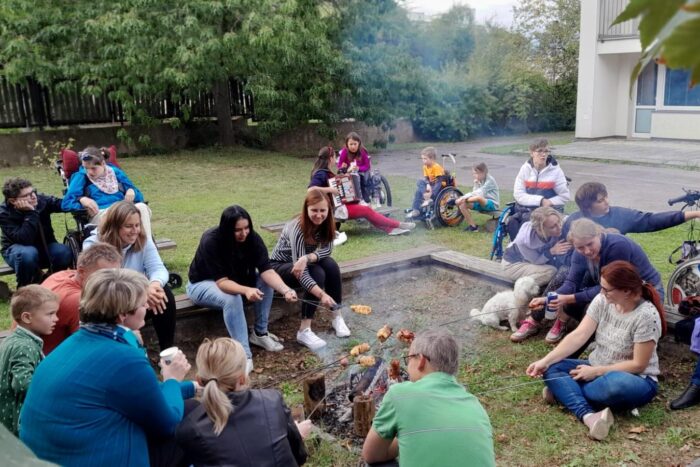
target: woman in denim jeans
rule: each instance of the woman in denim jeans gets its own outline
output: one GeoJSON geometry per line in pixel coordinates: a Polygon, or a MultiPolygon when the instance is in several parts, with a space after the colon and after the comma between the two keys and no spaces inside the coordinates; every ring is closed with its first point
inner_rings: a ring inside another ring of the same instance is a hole
{"type": "Polygon", "coordinates": [[[594,299],[579,326],[545,357],[529,365],[525,373],[532,377],[544,376],[546,385],[542,396],[549,402],[559,401],[576,415],[589,429],[589,436],[597,441],[606,437],[614,421],[611,409],[627,410],[639,407],[651,401],[657,393],[658,385],[659,364],[656,348],[658,340],[665,331],[664,310],[658,293],[651,284],[644,282],[631,262],[615,261],[602,268],[600,281],[601,291],[594,299]],[[587,360],[565,358],[586,342],[595,333],[596,346],[587,360]]]}

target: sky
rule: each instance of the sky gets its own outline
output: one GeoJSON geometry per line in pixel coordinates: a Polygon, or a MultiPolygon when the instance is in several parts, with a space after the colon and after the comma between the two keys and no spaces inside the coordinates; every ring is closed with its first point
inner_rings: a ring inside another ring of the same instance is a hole
{"type": "Polygon", "coordinates": [[[517,4],[517,0],[406,0],[405,3],[410,10],[424,13],[430,15],[443,13],[450,9],[454,4],[467,4],[476,10],[476,21],[482,23],[488,19],[494,19],[497,24],[506,26],[510,26],[512,22],[512,6],[517,4]]]}

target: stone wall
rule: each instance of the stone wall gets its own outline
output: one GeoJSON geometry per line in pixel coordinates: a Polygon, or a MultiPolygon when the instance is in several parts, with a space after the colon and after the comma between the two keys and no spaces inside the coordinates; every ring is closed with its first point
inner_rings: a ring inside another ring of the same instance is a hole
{"type": "MultiPolygon", "coordinates": [[[[102,126],[74,127],[64,129],[31,131],[0,135],[0,166],[29,165],[32,161],[34,144],[38,139],[48,144],[53,141],[67,141],[71,138],[75,139],[74,147],[81,149],[91,144],[101,146],[116,144],[119,153],[133,153],[138,148],[125,144],[116,137],[121,125],[106,125],[102,126]]],[[[211,145],[217,141],[216,122],[201,122],[180,128],[173,128],[169,125],[160,125],[147,130],[152,142],[152,146],[159,149],[170,150],[211,145]]],[[[376,141],[402,143],[413,142],[415,139],[411,122],[407,120],[398,120],[392,129],[386,130],[356,122],[344,122],[337,125],[338,138],[333,143],[337,148],[342,145],[346,134],[352,130],[359,133],[365,145],[370,146],[376,141]]],[[[317,125],[309,124],[276,137],[267,145],[272,150],[315,153],[318,148],[330,142],[317,134],[317,125]]],[[[243,142],[255,140],[255,127],[240,119],[234,121],[234,130],[243,142]]]]}

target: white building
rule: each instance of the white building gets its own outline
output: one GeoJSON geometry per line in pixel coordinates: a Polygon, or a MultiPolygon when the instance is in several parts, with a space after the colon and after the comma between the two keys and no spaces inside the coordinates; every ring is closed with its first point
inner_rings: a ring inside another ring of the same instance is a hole
{"type": "Polygon", "coordinates": [[[631,91],[629,85],[631,73],[641,54],[641,49],[636,20],[610,27],[615,18],[626,6],[629,0],[581,0],[581,13],[579,65],[576,125],[575,136],[579,138],[596,138],[616,136],[630,138],[651,138],[700,140],[700,85],[691,89],[689,85],[690,75],[687,70],[672,70],[652,62],[643,70],[631,91]]]}

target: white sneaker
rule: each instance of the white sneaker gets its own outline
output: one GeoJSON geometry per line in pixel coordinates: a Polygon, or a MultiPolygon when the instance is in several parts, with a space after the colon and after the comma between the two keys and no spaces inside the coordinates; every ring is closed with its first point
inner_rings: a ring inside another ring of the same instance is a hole
{"type": "Polygon", "coordinates": [[[249,343],[263,348],[268,351],[274,352],[283,350],[283,345],[273,339],[269,334],[269,333],[263,336],[259,336],[253,331],[249,333],[249,343]]]}
{"type": "Polygon", "coordinates": [[[345,243],[348,239],[348,238],[345,232],[336,232],[336,236],[333,242],[333,246],[336,247],[341,245],[345,243]]]}
{"type": "Polygon", "coordinates": [[[416,226],[417,225],[413,222],[400,222],[399,224],[399,228],[406,230],[413,230],[416,226]]]}
{"type": "Polygon", "coordinates": [[[297,332],[297,342],[307,347],[313,351],[318,350],[326,346],[326,342],[322,339],[317,336],[310,328],[306,328],[297,332]]]}
{"type": "Polygon", "coordinates": [[[246,360],[246,375],[248,375],[253,371],[254,367],[252,358],[250,358],[246,360]]]}
{"type": "Polygon", "coordinates": [[[333,320],[331,324],[335,331],[337,337],[347,337],[351,335],[351,332],[344,321],[339,312],[333,320]]]}
{"type": "Polygon", "coordinates": [[[388,235],[392,236],[396,236],[408,233],[410,232],[410,230],[399,228],[395,228],[388,232],[388,235]]]}

